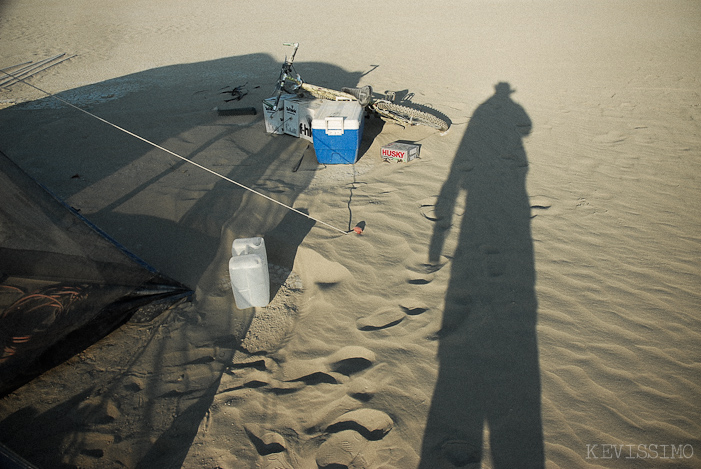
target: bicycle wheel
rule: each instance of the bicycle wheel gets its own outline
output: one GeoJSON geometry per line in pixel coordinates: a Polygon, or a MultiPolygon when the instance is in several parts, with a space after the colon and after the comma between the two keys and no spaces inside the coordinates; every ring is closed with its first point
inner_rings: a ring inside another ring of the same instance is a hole
{"type": "Polygon", "coordinates": [[[410,125],[423,125],[437,129],[442,132],[448,130],[449,124],[442,119],[429,113],[404,106],[391,103],[384,101],[378,101],[371,105],[375,110],[379,114],[393,120],[410,125]]]}
{"type": "Polygon", "coordinates": [[[342,92],[314,85],[307,83],[302,83],[301,88],[308,92],[313,96],[318,98],[331,100],[338,101],[356,101],[355,97],[347,93],[342,92]]]}

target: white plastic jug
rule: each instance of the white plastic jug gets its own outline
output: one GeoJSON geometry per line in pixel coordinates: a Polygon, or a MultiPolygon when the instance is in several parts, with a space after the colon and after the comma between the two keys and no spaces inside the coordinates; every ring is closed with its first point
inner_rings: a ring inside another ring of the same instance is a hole
{"type": "Polygon", "coordinates": [[[260,237],[235,239],[232,245],[232,257],[229,262],[229,273],[236,306],[241,309],[266,306],[270,300],[270,287],[267,257],[264,240],[260,237]]]}

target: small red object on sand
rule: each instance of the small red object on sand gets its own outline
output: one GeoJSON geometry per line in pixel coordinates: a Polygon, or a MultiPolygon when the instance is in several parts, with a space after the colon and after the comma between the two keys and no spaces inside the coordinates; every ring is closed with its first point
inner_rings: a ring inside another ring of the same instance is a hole
{"type": "Polygon", "coordinates": [[[365,221],[360,221],[353,229],[353,231],[357,234],[362,234],[366,225],[365,221]]]}

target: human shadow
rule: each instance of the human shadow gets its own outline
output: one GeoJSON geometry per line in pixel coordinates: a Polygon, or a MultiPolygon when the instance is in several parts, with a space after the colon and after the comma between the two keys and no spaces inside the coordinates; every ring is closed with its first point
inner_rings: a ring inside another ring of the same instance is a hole
{"type": "Polygon", "coordinates": [[[541,392],[536,332],[537,302],[535,292],[535,269],[530,224],[530,206],[526,186],[528,162],[521,139],[531,131],[531,120],[522,107],[511,99],[511,85],[502,82],[495,85],[495,93],[475,110],[454,160],[448,178],[443,185],[436,206],[436,222],[429,248],[429,263],[439,265],[446,237],[449,231],[458,197],[466,191],[465,208],[461,221],[457,248],[452,257],[450,282],[446,293],[442,325],[436,337],[440,342],[438,355],[440,367],[422,444],[421,468],[479,467],[489,451],[494,468],[544,468],[544,458],[540,398],[541,392]]]}

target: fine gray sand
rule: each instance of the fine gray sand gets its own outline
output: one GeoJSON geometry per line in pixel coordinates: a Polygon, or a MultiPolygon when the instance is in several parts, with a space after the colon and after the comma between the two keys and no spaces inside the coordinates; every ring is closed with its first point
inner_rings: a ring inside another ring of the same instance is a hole
{"type": "Polygon", "coordinates": [[[28,82],[139,136],[344,231],[365,221],[364,234],[342,234],[202,170],[21,83],[0,90],[0,151],[150,265],[195,290],[194,298],[157,317],[136,317],[90,348],[0,400],[0,441],[39,467],[122,468],[564,468],[701,468],[701,208],[701,3],[685,0],[370,2],[209,1],[115,2],[26,0],[0,3],[0,69],[65,53],[76,56],[30,78],[28,82]],[[265,132],[260,101],[270,96],[286,51],[283,42],[300,42],[295,64],[306,81],[331,88],[370,84],[377,91],[391,90],[443,112],[453,124],[447,133],[368,120],[356,165],[318,165],[309,141],[265,132]],[[263,235],[271,267],[272,301],[266,308],[236,309],[226,269],[233,239],[263,235]],[[420,143],[420,158],[408,163],[383,163],[379,148],[395,140],[420,143]],[[257,115],[221,116],[214,108],[256,106],[257,115]],[[242,100],[225,103],[226,91],[241,85],[249,92],[242,100]]]}

